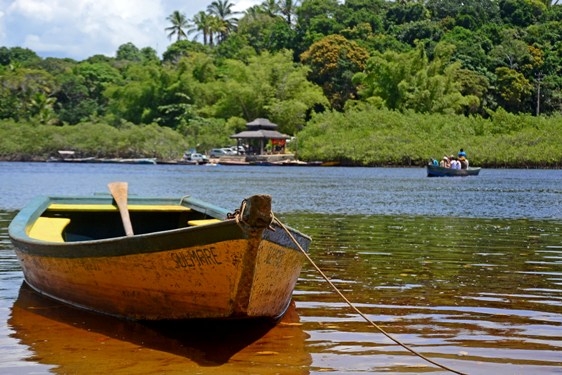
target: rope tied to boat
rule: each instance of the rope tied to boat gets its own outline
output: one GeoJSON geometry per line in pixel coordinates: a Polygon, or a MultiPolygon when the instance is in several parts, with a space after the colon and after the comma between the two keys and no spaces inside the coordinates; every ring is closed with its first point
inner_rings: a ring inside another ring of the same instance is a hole
{"type": "Polygon", "coordinates": [[[284,224],[272,214],[272,222],[274,222],[284,230],[310,263],[322,277],[331,287],[346,303],[350,307],[368,323],[375,328],[386,337],[395,343],[411,353],[427,362],[447,371],[461,375],[466,375],[466,374],[448,367],[429,358],[411,348],[385,331],[385,330],[370,319],[361,311],[339,290],[316,264],[309,255],[302,247],[284,224]]]}
{"type": "Polygon", "coordinates": [[[270,209],[269,213],[264,215],[263,213],[257,217],[259,215],[252,216],[251,213],[247,214],[246,212],[248,205],[247,199],[244,199],[241,203],[240,208],[234,210],[234,212],[227,214],[227,219],[235,219],[236,223],[242,230],[246,232],[255,233],[261,231],[266,228],[274,230],[273,226],[274,216],[270,209]],[[246,217],[251,218],[254,223],[249,223],[245,218],[246,217]]]}

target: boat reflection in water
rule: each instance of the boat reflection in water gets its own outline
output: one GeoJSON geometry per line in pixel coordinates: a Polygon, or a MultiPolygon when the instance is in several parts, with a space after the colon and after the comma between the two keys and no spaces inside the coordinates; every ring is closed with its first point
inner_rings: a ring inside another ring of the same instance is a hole
{"type": "Polygon", "coordinates": [[[187,321],[133,322],[79,310],[42,296],[35,292],[24,282],[20,289],[18,297],[12,308],[8,324],[14,332],[13,336],[33,352],[33,361],[54,366],[53,372],[82,374],[91,373],[174,373],[223,374],[244,372],[266,374],[308,374],[312,359],[303,346],[308,335],[303,331],[293,301],[284,317],[276,324],[269,321],[187,321]]]}

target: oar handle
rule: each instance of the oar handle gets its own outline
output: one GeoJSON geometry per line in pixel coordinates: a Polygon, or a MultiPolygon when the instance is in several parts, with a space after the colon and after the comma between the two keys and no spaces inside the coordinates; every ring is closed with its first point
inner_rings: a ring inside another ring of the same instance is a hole
{"type": "Polygon", "coordinates": [[[107,185],[116,203],[119,210],[125,231],[127,236],[133,236],[133,230],[131,222],[127,205],[128,197],[128,184],[125,182],[112,182],[107,185]]]}

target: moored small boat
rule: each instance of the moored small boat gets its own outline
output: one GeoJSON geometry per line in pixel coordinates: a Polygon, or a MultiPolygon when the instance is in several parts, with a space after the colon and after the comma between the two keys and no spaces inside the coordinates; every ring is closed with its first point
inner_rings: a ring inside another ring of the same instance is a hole
{"type": "Polygon", "coordinates": [[[39,293],[80,308],[134,320],[259,318],[278,319],[288,308],[311,238],[284,225],[276,219],[271,210],[271,196],[255,195],[244,200],[240,208],[231,212],[206,202],[188,196],[178,199],[127,197],[126,183],[123,189],[106,196],[78,197],[37,197],[18,213],[9,227],[9,235],[14,245],[27,283],[39,293]]]}
{"type": "Polygon", "coordinates": [[[480,167],[469,167],[465,169],[456,169],[444,167],[428,164],[427,167],[427,177],[443,177],[474,176],[478,175],[481,169],[480,167]]]}
{"type": "Polygon", "coordinates": [[[103,163],[107,163],[128,164],[150,164],[154,165],[157,164],[156,158],[108,158],[110,159],[104,158],[100,158],[102,159],[97,159],[98,162],[103,163]]]}

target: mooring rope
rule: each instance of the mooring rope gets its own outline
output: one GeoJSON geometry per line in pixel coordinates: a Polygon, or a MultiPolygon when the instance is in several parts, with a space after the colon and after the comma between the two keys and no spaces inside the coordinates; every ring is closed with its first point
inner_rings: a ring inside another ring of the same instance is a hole
{"type": "Polygon", "coordinates": [[[315,263],[306,251],[302,247],[283,223],[274,216],[273,217],[273,221],[277,223],[289,236],[291,239],[312,265],[322,277],[343,300],[358,314],[381,333],[389,339],[406,350],[424,360],[442,369],[461,375],[467,375],[437,362],[416,351],[392,336],[381,327],[375,323],[362,312],[350,301],[345,296],[329,279],[319,267],[315,263]]]}

